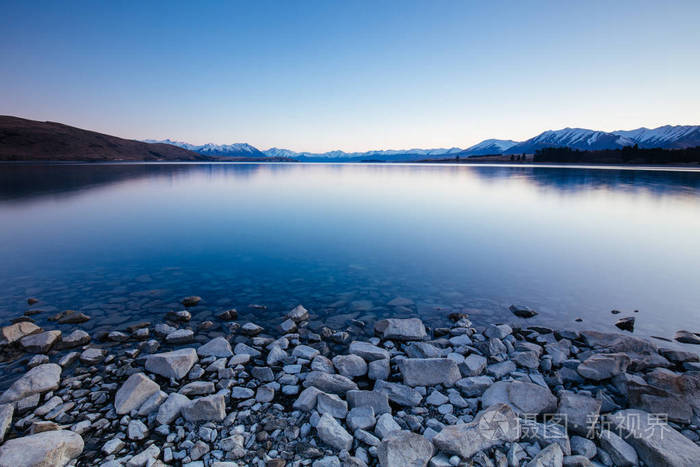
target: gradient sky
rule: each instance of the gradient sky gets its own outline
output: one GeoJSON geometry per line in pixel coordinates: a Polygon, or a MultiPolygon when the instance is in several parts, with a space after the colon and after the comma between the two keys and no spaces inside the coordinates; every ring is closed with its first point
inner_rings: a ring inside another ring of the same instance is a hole
{"type": "Polygon", "coordinates": [[[364,1],[136,2],[16,1],[0,0],[0,114],[55,121],[129,138],[177,139],[197,144],[247,142],[262,149],[274,146],[302,151],[361,150],[392,148],[467,147],[486,138],[526,139],[542,131],[572,126],[608,130],[700,123],[700,1],[481,1],[364,1]]]}

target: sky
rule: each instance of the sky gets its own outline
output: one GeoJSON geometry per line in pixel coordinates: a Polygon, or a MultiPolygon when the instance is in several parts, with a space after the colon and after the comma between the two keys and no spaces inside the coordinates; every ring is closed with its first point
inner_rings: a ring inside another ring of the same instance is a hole
{"type": "Polygon", "coordinates": [[[246,142],[262,149],[275,147],[309,151],[467,147],[487,138],[524,140],[550,128],[579,127],[610,131],[673,124],[700,124],[700,1],[482,1],[353,1],[311,0],[191,2],[160,1],[0,1],[0,114],[40,120],[50,120],[132,139],[173,139],[197,144],[246,142]]]}

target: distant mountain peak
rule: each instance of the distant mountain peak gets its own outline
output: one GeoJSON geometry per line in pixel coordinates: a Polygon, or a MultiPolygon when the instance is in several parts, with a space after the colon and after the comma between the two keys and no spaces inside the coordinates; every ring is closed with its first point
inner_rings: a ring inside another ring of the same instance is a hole
{"type": "Polygon", "coordinates": [[[168,139],[163,140],[145,140],[145,142],[152,143],[164,143],[180,147],[203,155],[214,156],[259,157],[266,157],[266,155],[253,146],[246,143],[237,143],[225,145],[219,145],[212,143],[208,143],[201,145],[193,145],[185,142],[175,141],[168,139]]]}

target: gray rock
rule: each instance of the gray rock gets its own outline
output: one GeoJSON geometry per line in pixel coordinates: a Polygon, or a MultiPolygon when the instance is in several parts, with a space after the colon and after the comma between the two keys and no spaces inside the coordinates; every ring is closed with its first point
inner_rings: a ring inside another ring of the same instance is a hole
{"type": "Polygon", "coordinates": [[[12,422],[12,418],[14,413],[14,404],[4,404],[0,406],[0,443],[2,443],[12,422]]]}
{"type": "Polygon", "coordinates": [[[12,384],[0,397],[0,404],[10,402],[14,402],[26,398],[35,394],[42,393],[57,389],[59,386],[62,368],[54,363],[48,363],[32,368],[26,373],[12,384]]]}
{"type": "Polygon", "coordinates": [[[240,386],[237,386],[232,388],[231,394],[231,398],[239,400],[240,399],[249,399],[253,397],[255,393],[252,389],[240,386]]]}
{"type": "Polygon", "coordinates": [[[454,384],[465,396],[470,397],[479,396],[494,383],[493,379],[487,376],[474,376],[460,379],[454,384]]]}
{"type": "Polygon", "coordinates": [[[60,330],[53,330],[35,334],[31,334],[20,339],[20,344],[26,351],[34,353],[46,353],[60,338],[62,334],[60,330]]]}
{"type": "Polygon", "coordinates": [[[555,443],[553,443],[541,450],[531,461],[526,464],[526,467],[563,467],[563,460],[564,456],[559,445],[555,443]]]}
{"type": "Polygon", "coordinates": [[[263,403],[270,402],[274,399],[275,391],[273,388],[265,386],[261,386],[257,388],[256,395],[256,401],[263,403]]]}
{"type": "Polygon", "coordinates": [[[180,388],[179,393],[189,397],[190,396],[207,395],[215,392],[214,382],[209,381],[194,381],[187,384],[180,388]]]}
{"type": "Polygon", "coordinates": [[[241,355],[248,355],[252,358],[260,357],[261,352],[243,343],[238,343],[234,348],[234,353],[236,356],[241,355]]]}
{"type": "Polygon", "coordinates": [[[304,321],[309,319],[309,311],[300,304],[293,309],[287,313],[287,318],[288,318],[296,322],[304,321]]]}
{"type": "Polygon", "coordinates": [[[294,331],[297,329],[297,325],[293,320],[289,319],[287,319],[280,324],[280,328],[283,333],[289,333],[294,331]]]}
{"type": "Polygon", "coordinates": [[[573,455],[569,456],[563,456],[563,467],[594,467],[593,462],[586,457],[581,455],[573,455]]]}
{"type": "Polygon", "coordinates": [[[17,467],[41,467],[58,466],[62,467],[77,457],[83,452],[84,444],[82,437],[74,432],[66,430],[55,430],[43,432],[6,441],[0,448],[0,466],[17,467]]]}
{"type": "Polygon", "coordinates": [[[33,323],[26,321],[22,321],[3,327],[0,331],[0,344],[5,345],[11,344],[18,341],[24,337],[41,331],[41,328],[33,323]]]}
{"type": "Polygon", "coordinates": [[[165,401],[159,406],[156,419],[159,424],[165,425],[169,425],[178,418],[181,412],[182,408],[190,404],[191,400],[187,397],[178,393],[170,393],[165,401]]]}
{"type": "Polygon", "coordinates": [[[524,419],[521,421],[522,433],[522,438],[527,441],[535,442],[542,446],[548,445],[552,443],[557,443],[565,456],[571,455],[571,450],[570,441],[565,427],[556,423],[539,423],[531,419],[524,419]]]}
{"type": "Polygon", "coordinates": [[[410,358],[399,361],[399,368],[403,377],[404,384],[411,386],[430,386],[440,384],[447,386],[452,386],[461,378],[461,374],[457,365],[452,359],[444,358],[439,358],[419,359],[410,358]]]}
{"type": "Polygon", "coordinates": [[[145,366],[146,370],[168,378],[180,379],[186,375],[198,360],[197,354],[194,348],[186,348],[168,352],[149,355],[146,360],[145,366]]]}
{"type": "Polygon", "coordinates": [[[390,374],[390,359],[381,359],[379,360],[374,360],[368,364],[368,378],[371,380],[385,380],[389,378],[390,374]]]}
{"type": "Polygon", "coordinates": [[[578,366],[577,371],[582,377],[597,381],[614,377],[625,372],[630,363],[630,357],[622,353],[613,353],[611,354],[596,354],[591,356],[578,366]]]}
{"type": "Polygon", "coordinates": [[[311,370],[321,371],[327,373],[335,373],[335,368],[334,370],[333,363],[329,359],[322,355],[318,355],[313,358],[311,365],[311,370]]]}
{"type": "Polygon", "coordinates": [[[30,369],[37,366],[41,364],[49,363],[49,357],[46,355],[40,354],[38,354],[33,356],[27,364],[27,368],[30,369]]]}
{"type": "Polygon", "coordinates": [[[233,355],[230,344],[226,338],[222,337],[216,337],[197,349],[197,353],[199,357],[204,357],[213,356],[219,358],[227,358],[233,355]]]}
{"type": "Polygon", "coordinates": [[[409,431],[402,430],[393,432],[384,438],[377,449],[377,456],[381,467],[392,467],[396,466],[409,467],[425,467],[428,463],[433,455],[434,449],[432,443],[420,435],[409,431]]]}
{"type": "Polygon", "coordinates": [[[556,410],[557,404],[557,398],[553,395],[549,389],[532,383],[516,381],[499,381],[490,386],[482,395],[482,407],[489,407],[493,405],[502,403],[510,405],[518,415],[527,414],[552,413],[556,410]]]}
{"type": "Polygon", "coordinates": [[[413,407],[419,404],[422,399],[422,395],[414,389],[408,386],[397,383],[388,382],[381,380],[377,380],[374,387],[374,391],[382,392],[387,394],[389,400],[397,404],[405,406],[413,407]]]}
{"type": "Polygon", "coordinates": [[[628,443],[634,447],[640,459],[648,465],[661,465],[675,467],[685,467],[697,465],[697,461],[700,457],[700,448],[686,437],[661,420],[644,411],[632,409],[627,409],[612,414],[609,419],[615,431],[628,443]]]}
{"type": "Polygon", "coordinates": [[[435,446],[441,451],[468,459],[478,452],[504,443],[517,441],[521,434],[521,428],[519,420],[512,408],[504,404],[498,404],[480,412],[473,421],[467,424],[462,423],[444,427],[432,440],[435,446]]]}
{"type": "Polygon", "coordinates": [[[580,455],[585,457],[591,459],[595,456],[597,452],[597,448],[594,442],[586,438],[574,435],[570,439],[570,446],[572,454],[580,455]]]}
{"type": "MultiPolygon", "coordinates": [[[[153,459],[153,460],[158,458],[161,451],[159,447],[153,444],[147,448],[131,458],[126,462],[126,467],[145,467],[153,459]]],[[[105,467],[104,464],[100,467],[105,467]]]]}
{"type": "Polygon", "coordinates": [[[509,308],[512,313],[517,316],[523,318],[530,318],[538,314],[536,311],[526,306],[518,305],[511,305],[509,308]]]}
{"type": "Polygon", "coordinates": [[[82,363],[88,365],[95,365],[101,362],[105,358],[106,352],[104,349],[98,348],[87,348],[80,354],[79,358],[82,363]]]}
{"type": "Polygon", "coordinates": [[[190,296],[183,298],[181,301],[182,305],[186,307],[192,307],[197,305],[202,300],[201,297],[197,296],[190,296]]]}
{"type": "Polygon", "coordinates": [[[160,406],[168,397],[167,392],[159,391],[154,394],[145,401],[144,401],[138,411],[138,416],[146,416],[153,412],[157,411],[160,406]]]}
{"type": "Polygon", "coordinates": [[[484,372],[487,365],[487,360],[485,357],[475,354],[471,354],[465,358],[463,362],[459,364],[459,368],[463,376],[468,377],[473,376],[477,376],[484,372]]]}
{"type": "Polygon", "coordinates": [[[352,447],[353,438],[330,414],[325,414],[321,416],[316,428],[319,438],[325,443],[338,450],[348,450],[352,447]]]}
{"type": "Polygon", "coordinates": [[[599,435],[599,442],[601,446],[610,456],[613,461],[615,466],[622,467],[632,467],[638,465],[638,457],[634,448],[616,434],[608,430],[602,430],[599,435]]]}
{"type": "Polygon", "coordinates": [[[109,455],[116,454],[124,448],[125,444],[120,438],[113,438],[108,441],[104,443],[101,449],[102,453],[109,456],[109,455]]]}
{"type": "Polygon", "coordinates": [[[411,358],[437,358],[442,356],[441,350],[433,345],[426,342],[412,342],[407,345],[405,349],[406,355],[411,358]]]}
{"type": "Polygon", "coordinates": [[[132,419],[129,423],[127,429],[127,435],[130,440],[142,440],[148,436],[149,432],[148,427],[144,423],[137,419],[132,419]]]}
{"type": "Polygon", "coordinates": [[[362,376],[367,374],[368,365],[363,358],[354,354],[352,355],[337,355],[331,361],[340,375],[351,378],[362,376]]]}
{"type": "Polygon", "coordinates": [[[356,383],[344,376],[335,374],[329,374],[317,371],[311,371],[304,381],[304,386],[307,387],[313,386],[324,392],[338,394],[344,394],[348,391],[358,388],[356,383]]]}
{"type": "Polygon", "coordinates": [[[347,413],[346,422],[349,428],[353,431],[360,429],[365,430],[372,428],[376,422],[374,411],[371,406],[366,406],[364,407],[357,407],[352,409],[347,413]]]}
{"type": "Polygon", "coordinates": [[[487,373],[495,378],[499,379],[504,377],[512,373],[517,369],[515,364],[510,359],[505,361],[501,362],[490,365],[487,366],[487,373]]]}
{"type": "Polygon", "coordinates": [[[512,359],[517,365],[525,368],[532,369],[536,369],[540,366],[540,361],[538,356],[536,352],[532,351],[523,351],[521,352],[517,352],[513,354],[512,359]]]}
{"type": "Polygon", "coordinates": [[[251,371],[251,375],[256,379],[262,382],[269,382],[274,381],[274,375],[271,368],[267,367],[253,367],[251,371]]]}
{"type": "Polygon", "coordinates": [[[194,331],[187,329],[178,329],[172,332],[167,335],[165,339],[167,343],[172,344],[180,344],[192,342],[194,335],[194,331]]]}
{"type": "Polygon", "coordinates": [[[391,414],[385,413],[377,418],[375,428],[375,432],[381,440],[383,439],[392,432],[401,430],[401,426],[396,422],[391,414]]]}
{"type": "Polygon", "coordinates": [[[80,329],[76,329],[69,334],[65,336],[63,336],[61,341],[55,345],[56,347],[62,349],[72,348],[80,346],[85,345],[90,342],[91,338],[88,333],[80,329]]]}
{"type": "Polygon", "coordinates": [[[602,403],[601,401],[585,395],[574,393],[570,391],[561,391],[560,396],[559,405],[557,413],[566,417],[566,421],[568,430],[581,435],[590,435],[597,422],[602,403]]]}
{"type": "Polygon", "coordinates": [[[700,345],[700,337],[696,334],[686,330],[679,330],[674,334],[674,339],[679,342],[689,344],[695,344],[700,345]]]}
{"type": "Polygon", "coordinates": [[[501,324],[497,325],[488,325],[484,331],[484,336],[491,338],[503,339],[508,335],[512,334],[512,328],[506,324],[501,324]]]}
{"type": "Polygon", "coordinates": [[[249,336],[255,336],[261,333],[261,332],[265,329],[260,326],[254,323],[250,322],[247,323],[240,327],[241,334],[242,333],[249,336]]]}
{"type": "Polygon", "coordinates": [[[318,395],[323,392],[313,386],[305,389],[299,395],[297,399],[293,404],[293,408],[299,410],[310,411],[316,407],[318,395]]]}
{"type": "Polygon", "coordinates": [[[391,413],[391,408],[388,401],[389,401],[387,394],[380,391],[356,390],[347,391],[346,398],[351,408],[366,407],[371,407],[376,415],[380,415],[384,413],[391,413]]]}
{"type": "Polygon", "coordinates": [[[308,360],[312,360],[321,353],[318,350],[308,346],[304,345],[299,345],[295,347],[292,353],[293,357],[302,358],[308,360]]]}
{"type": "Polygon", "coordinates": [[[268,365],[272,366],[286,359],[288,356],[287,352],[283,350],[278,346],[274,345],[270,350],[267,357],[266,362],[268,365]]]}
{"type": "Polygon", "coordinates": [[[142,373],[135,373],[130,376],[122,385],[116,393],[114,403],[116,412],[121,415],[129,413],[133,410],[138,410],[144,402],[152,396],[160,391],[160,386],[142,373]]]}
{"type": "Polygon", "coordinates": [[[349,353],[356,355],[368,362],[372,362],[376,360],[382,360],[389,359],[390,355],[388,351],[384,349],[366,342],[360,341],[352,341],[349,347],[349,353]]]}
{"type": "Polygon", "coordinates": [[[385,339],[408,341],[415,340],[423,340],[427,335],[422,321],[417,318],[401,319],[391,318],[378,321],[375,325],[375,331],[381,333],[385,339]]]}
{"type": "Polygon", "coordinates": [[[426,402],[428,405],[439,406],[445,404],[449,401],[449,398],[440,392],[435,390],[426,398],[426,402]]]}
{"type": "Polygon", "coordinates": [[[222,421],[226,416],[224,394],[216,394],[195,399],[181,408],[181,414],[188,422],[217,421],[222,421]]]}
{"type": "Polygon", "coordinates": [[[327,394],[322,392],[317,395],[317,404],[316,409],[321,414],[328,414],[336,418],[342,419],[346,417],[348,411],[347,402],[341,399],[336,394],[327,394]]]}

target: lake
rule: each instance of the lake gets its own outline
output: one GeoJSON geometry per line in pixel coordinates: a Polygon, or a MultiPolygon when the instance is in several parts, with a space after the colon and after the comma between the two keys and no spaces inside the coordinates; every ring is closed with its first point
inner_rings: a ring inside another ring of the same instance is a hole
{"type": "Polygon", "coordinates": [[[221,164],[3,165],[0,169],[0,317],[4,325],[30,308],[43,310],[32,318],[45,325],[47,316],[65,309],[81,309],[93,318],[80,326],[91,332],[119,329],[142,319],[158,322],[186,296],[199,294],[204,301],[191,312],[198,323],[230,307],[238,308],[241,323],[250,320],[269,327],[278,325],[287,311],[300,302],[313,312],[315,320],[339,329],[385,316],[419,316],[432,326],[445,325],[449,312],[466,310],[477,325],[493,322],[585,329],[615,330],[613,323],[622,316],[636,316],[635,333],[671,338],[677,329],[700,331],[700,172],[691,170],[416,164],[221,164]],[[513,303],[535,308],[540,315],[527,321],[513,316],[507,309],[513,303]],[[28,308],[27,297],[37,297],[41,302],[28,308]]]}

